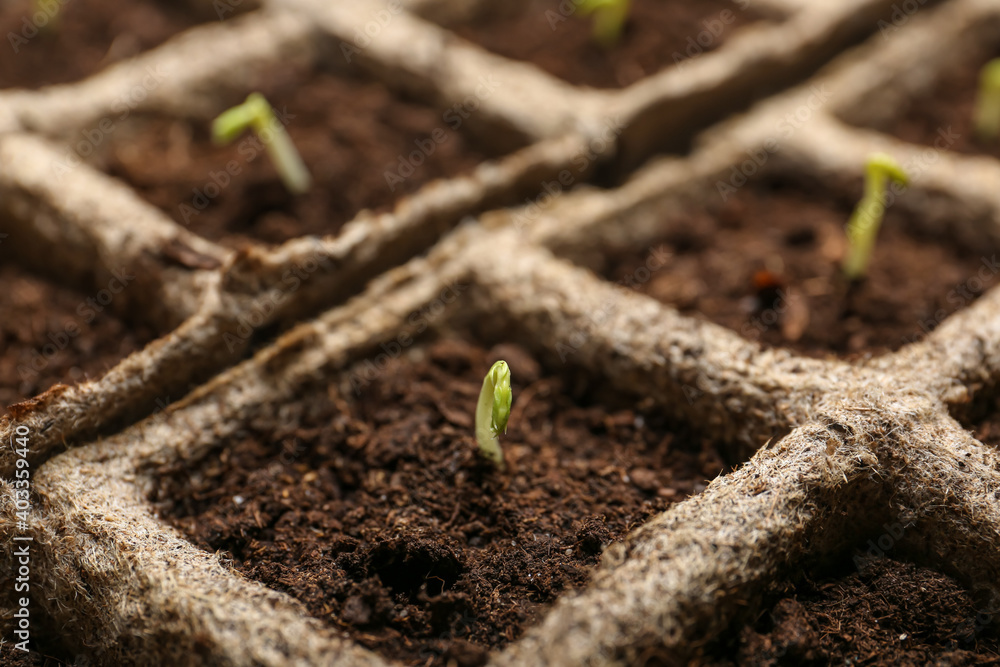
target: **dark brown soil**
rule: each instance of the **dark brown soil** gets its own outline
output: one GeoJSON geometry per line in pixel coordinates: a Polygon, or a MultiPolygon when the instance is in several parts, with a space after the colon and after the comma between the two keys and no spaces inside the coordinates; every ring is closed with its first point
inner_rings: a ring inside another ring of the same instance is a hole
{"type": "Polygon", "coordinates": [[[109,311],[111,305],[102,305],[112,294],[97,292],[87,294],[56,285],[27,273],[15,265],[0,266],[0,363],[0,414],[5,414],[7,406],[38,394],[56,383],[73,384],[83,380],[97,378],[120,360],[152,339],[151,332],[127,325],[109,311]]]}
{"type": "MultiPolygon", "coordinates": [[[[19,623],[14,619],[0,621],[0,664],[4,667],[67,667],[71,664],[75,667],[87,667],[92,664],[86,656],[76,656],[62,645],[60,633],[53,629],[37,603],[43,592],[34,587],[30,595],[28,630],[30,634],[27,645],[28,651],[21,650],[16,645],[24,639],[14,633],[19,623]]],[[[15,592],[14,576],[4,571],[0,576],[0,586],[4,611],[10,613],[19,608],[17,600],[22,593],[15,592]]]]}
{"type": "Polygon", "coordinates": [[[900,117],[890,125],[882,129],[906,141],[968,154],[984,154],[1000,158],[1000,141],[987,141],[977,136],[974,127],[974,112],[981,68],[992,58],[1000,57],[1000,50],[988,54],[984,54],[969,65],[954,68],[942,74],[933,88],[928,94],[910,100],[900,117]]]}
{"type": "Polygon", "coordinates": [[[10,642],[10,637],[5,637],[8,641],[0,645],[0,663],[5,667],[63,667],[71,664],[61,659],[48,655],[43,652],[37,652],[33,650],[25,652],[15,648],[14,643],[10,642]]]}
{"type": "Polygon", "coordinates": [[[924,336],[952,313],[970,303],[997,281],[997,260],[960,248],[948,240],[919,238],[906,232],[914,226],[898,209],[889,208],[875,247],[867,280],[852,286],[843,277],[839,266],[847,245],[843,229],[854,205],[787,187],[750,184],[733,194],[718,212],[694,211],[680,223],[673,219],[670,226],[678,231],[653,244],[666,259],[651,266],[663,266],[649,274],[642,266],[650,257],[650,249],[608,258],[604,273],[609,279],[621,280],[687,314],[697,314],[769,346],[786,346],[810,356],[879,354],[924,336]]]}
{"type": "Polygon", "coordinates": [[[311,191],[297,198],[285,189],[258,139],[251,133],[224,148],[211,144],[208,122],[196,126],[185,121],[157,118],[115,132],[107,166],[108,172],[128,182],[145,198],[197,234],[235,246],[254,240],[275,244],[300,235],[333,235],[362,209],[385,210],[402,197],[434,179],[465,173],[486,159],[458,130],[474,110],[463,108],[444,112],[394,96],[383,85],[352,77],[287,66],[281,71],[263,72],[256,87],[285,119],[286,128],[313,176],[311,191]]]}
{"type": "Polygon", "coordinates": [[[0,32],[5,42],[0,60],[0,88],[18,87],[31,88],[80,80],[112,64],[154,47],[199,22],[178,2],[150,0],[132,0],[125,2],[114,0],[13,0],[0,4],[0,32]]]}
{"type": "Polygon", "coordinates": [[[598,45],[593,39],[591,19],[576,11],[580,0],[535,0],[519,12],[509,10],[504,14],[487,16],[470,24],[453,28],[457,34],[503,56],[533,63],[542,69],[573,84],[602,88],[625,87],[666,67],[717,49],[739,27],[759,19],[759,15],[743,0],[701,0],[695,3],[682,0],[633,0],[629,19],[620,42],[610,49],[598,45]]]}
{"type": "MultiPolygon", "coordinates": [[[[321,388],[291,405],[265,407],[247,429],[202,460],[162,472],[158,498],[166,518],[206,549],[226,551],[243,574],[303,601],[313,615],[347,631],[359,643],[410,665],[481,665],[487,650],[503,647],[532,625],[559,594],[584,585],[603,548],[670,504],[700,490],[725,468],[715,450],[669,428],[660,418],[625,409],[609,409],[570,398],[565,381],[542,374],[537,364],[523,349],[506,344],[489,351],[451,339],[397,358],[355,394],[349,383],[321,388]],[[501,440],[510,468],[502,475],[481,462],[475,453],[472,417],[484,374],[496,358],[505,358],[513,369],[514,403],[508,433],[501,440]]],[[[364,363],[353,377],[368,378],[364,363]]]]}
{"type": "Polygon", "coordinates": [[[985,407],[982,417],[978,420],[974,419],[973,423],[967,427],[971,429],[974,437],[985,445],[1000,449],[1000,395],[994,394],[985,407]]]}
{"type": "Polygon", "coordinates": [[[805,576],[782,593],[778,602],[755,623],[744,627],[726,659],[711,664],[763,667],[781,665],[1000,665],[1000,644],[995,631],[989,625],[997,611],[996,602],[977,602],[956,581],[934,570],[890,559],[859,556],[854,559],[861,568],[817,577],[805,576]]]}

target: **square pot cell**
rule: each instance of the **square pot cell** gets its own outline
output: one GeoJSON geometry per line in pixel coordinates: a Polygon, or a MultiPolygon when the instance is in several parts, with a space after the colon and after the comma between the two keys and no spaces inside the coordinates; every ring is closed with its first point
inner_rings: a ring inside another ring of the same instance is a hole
{"type": "Polygon", "coordinates": [[[822,565],[816,565],[788,581],[775,582],[766,611],[734,632],[707,664],[717,665],[848,664],[859,655],[871,656],[870,663],[876,665],[947,663],[969,665],[994,664],[1000,651],[1000,642],[983,609],[990,609],[990,602],[979,599],[954,579],[933,569],[900,560],[899,540],[919,527],[904,521],[895,521],[883,527],[855,550],[822,565]]]}
{"type": "Polygon", "coordinates": [[[601,46],[594,40],[591,19],[582,15],[578,2],[563,0],[532,0],[483,16],[468,24],[453,27],[457,34],[503,56],[532,63],[553,75],[573,84],[598,88],[622,88],[666,68],[717,49],[738,29],[761,18],[749,2],[725,0],[692,3],[679,0],[632,0],[629,17],[619,42],[611,46],[601,46]]]}
{"type": "Polygon", "coordinates": [[[696,493],[726,468],[714,447],[666,423],[661,417],[629,407],[607,406],[577,395],[563,378],[547,374],[524,349],[506,343],[489,350],[461,339],[447,338],[373,357],[291,404],[266,406],[238,432],[203,458],[163,470],[156,498],[162,516],[208,552],[224,551],[242,574],[299,599],[312,615],[346,631],[359,644],[410,665],[481,664],[487,652],[507,645],[536,623],[559,594],[585,585],[604,548],[674,502],[696,493]],[[511,366],[514,402],[506,435],[500,437],[508,468],[501,473],[477,456],[472,417],[486,370],[500,357],[511,366]]]}
{"type": "Polygon", "coordinates": [[[977,133],[975,119],[981,71],[990,60],[1000,57],[1000,49],[980,49],[970,58],[963,59],[942,70],[931,86],[920,94],[904,100],[896,116],[875,128],[908,142],[971,155],[982,155],[1000,157],[1000,137],[988,138],[977,133]]]}
{"type": "Polygon", "coordinates": [[[884,353],[923,338],[950,315],[969,304],[997,282],[998,266],[986,256],[949,238],[936,238],[915,232],[914,215],[901,207],[888,206],[866,277],[858,283],[846,280],[840,266],[847,249],[845,227],[857,200],[782,181],[752,181],[736,191],[724,193],[715,203],[665,215],[663,234],[646,247],[606,255],[602,273],[610,280],[621,281],[683,312],[703,317],[767,346],[786,347],[812,357],[841,356],[854,357],[884,353]]]}
{"type": "Polygon", "coordinates": [[[452,109],[440,110],[398,96],[376,81],[348,74],[336,74],[310,67],[288,67],[261,72],[257,89],[269,101],[312,175],[312,185],[304,195],[292,195],[282,183],[259,137],[248,132],[226,147],[211,142],[209,120],[197,122],[160,117],[135,118],[115,133],[111,144],[98,159],[109,173],[123,180],[181,225],[206,238],[236,247],[249,242],[278,243],[303,235],[332,235],[364,209],[382,212],[431,181],[467,173],[489,157],[472,144],[461,130],[466,117],[452,109]]]}
{"type": "Polygon", "coordinates": [[[113,0],[14,0],[0,5],[0,32],[4,37],[6,51],[0,62],[0,88],[24,88],[35,89],[49,85],[77,82],[113,64],[155,47],[177,34],[205,20],[214,20],[216,16],[200,16],[180,3],[152,0],[136,0],[124,3],[113,0]]]}

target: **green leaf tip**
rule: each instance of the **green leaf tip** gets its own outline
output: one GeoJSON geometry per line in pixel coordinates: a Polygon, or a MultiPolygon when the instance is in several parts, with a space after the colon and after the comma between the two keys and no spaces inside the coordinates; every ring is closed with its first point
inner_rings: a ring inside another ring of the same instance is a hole
{"type": "Polygon", "coordinates": [[[499,435],[506,432],[512,401],[511,374],[508,364],[501,360],[493,364],[485,376],[477,407],[475,419],[476,437],[480,455],[490,461],[499,469],[504,469],[503,454],[499,444],[499,435]]]}
{"type": "Polygon", "coordinates": [[[984,140],[996,140],[1000,132],[1000,58],[989,61],[980,71],[980,81],[976,104],[974,121],[977,134],[984,140]]]}
{"type": "Polygon", "coordinates": [[[223,112],[212,122],[212,139],[214,143],[222,145],[230,143],[248,129],[252,129],[264,145],[286,188],[294,194],[302,194],[308,191],[311,184],[311,177],[293,142],[271,106],[261,93],[254,92],[249,95],[243,103],[223,112]]]}
{"type": "Polygon", "coordinates": [[[891,181],[905,186],[909,184],[909,176],[893,157],[884,153],[872,153],[866,161],[864,195],[854,211],[847,225],[846,231],[849,243],[849,250],[843,264],[843,272],[852,281],[858,280],[865,276],[878,232],[883,221],[887,198],[886,189],[891,181]]]}
{"type": "Polygon", "coordinates": [[[256,130],[262,120],[266,121],[271,113],[270,106],[260,93],[252,93],[244,102],[223,112],[212,122],[212,139],[215,144],[224,145],[233,141],[249,128],[256,130]]]}
{"type": "Polygon", "coordinates": [[[630,0],[582,0],[578,6],[578,11],[584,16],[593,15],[593,34],[594,40],[606,48],[612,47],[620,40],[630,9],[630,0]]]}
{"type": "Polygon", "coordinates": [[[508,364],[502,360],[495,363],[489,372],[492,376],[492,380],[494,387],[494,397],[491,418],[491,428],[495,435],[506,432],[512,401],[511,376],[508,364]]]}
{"type": "Polygon", "coordinates": [[[866,174],[869,179],[887,178],[903,185],[909,184],[909,176],[905,171],[892,156],[885,153],[877,152],[870,155],[866,163],[866,174]]]}

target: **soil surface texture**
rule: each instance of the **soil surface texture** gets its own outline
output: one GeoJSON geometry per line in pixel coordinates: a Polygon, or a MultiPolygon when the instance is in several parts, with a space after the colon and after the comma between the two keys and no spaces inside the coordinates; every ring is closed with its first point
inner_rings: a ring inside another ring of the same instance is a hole
{"type": "Polygon", "coordinates": [[[142,327],[134,328],[126,324],[98,301],[100,297],[60,286],[33,275],[14,265],[4,262],[0,267],[0,368],[0,414],[6,414],[6,407],[41,393],[56,383],[71,384],[98,377],[129,354],[140,349],[154,336],[142,327]]]}
{"type": "Polygon", "coordinates": [[[0,34],[5,42],[3,56],[0,60],[0,88],[38,88],[48,85],[79,81],[115,63],[157,46],[176,34],[199,22],[183,4],[166,0],[132,0],[125,2],[114,0],[13,0],[0,3],[0,34]]]}
{"type": "Polygon", "coordinates": [[[985,54],[963,67],[957,67],[943,73],[929,92],[910,100],[899,118],[886,128],[879,128],[905,141],[968,154],[980,154],[1000,158],[1000,137],[991,140],[978,136],[975,129],[975,109],[981,69],[990,59],[1000,57],[1000,49],[990,54],[985,54]]]}
{"type": "Polygon", "coordinates": [[[274,107],[312,175],[313,185],[305,195],[294,196],[284,187],[260,140],[250,132],[226,147],[211,143],[209,121],[199,124],[164,118],[148,119],[117,131],[104,167],[178,222],[201,236],[237,247],[254,241],[276,244],[301,235],[331,235],[363,209],[382,211],[430,181],[467,172],[486,159],[459,130],[471,111],[463,108],[442,111],[397,97],[380,84],[358,78],[289,65],[281,70],[263,71],[254,89],[262,93],[274,107]]]}
{"type": "Polygon", "coordinates": [[[679,230],[666,235],[649,248],[606,258],[605,277],[629,284],[686,314],[699,315],[766,345],[788,347],[806,355],[855,357],[898,349],[906,343],[925,336],[951,314],[972,302],[997,282],[998,267],[988,259],[944,239],[925,239],[908,232],[912,222],[897,209],[889,208],[878,237],[866,280],[854,285],[845,280],[839,266],[848,246],[844,229],[854,204],[811,196],[805,191],[779,185],[753,184],[740,189],[716,212],[692,211],[682,220],[669,220],[670,229],[679,230]],[[643,266],[648,262],[661,268],[648,273],[643,266]]]}
{"type": "Polygon", "coordinates": [[[758,667],[785,665],[1000,665],[1000,642],[988,622],[997,611],[989,601],[977,603],[954,579],[933,570],[885,557],[875,558],[860,554],[854,559],[860,566],[845,572],[803,577],[781,594],[775,605],[754,623],[743,628],[727,659],[710,664],[758,667]]]}
{"type": "MultiPolygon", "coordinates": [[[[45,652],[39,652],[32,650],[25,652],[15,648],[14,644],[9,641],[0,645],[0,665],[7,667],[66,667],[72,663],[49,655],[45,652]]],[[[13,635],[4,632],[4,636],[8,638],[13,635]]]]}
{"type": "Polygon", "coordinates": [[[600,88],[625,87],[668,66],[684,62],[720,47],[735,29],[759,19],[748,2],[732,0],[701,0],[697,3],[680,0],[632,0],[629,18],[619,43],[609,48],[598,45],[593,36],[591,18],[578,9],[579,3],[560,0],[534,0],[519,11],[509,8],[454,29],[457,34],[503,56],[532,63],[553,75],[574,84],[600,88]]]}
{"type": "MultiPolygon", "coordinates": [[[[302,600],[311,614],[349,632],[358,643],[409,665],[482,665],[489,650],[502,648],[537,621],[557,596],[585,585],[604,548],[669,505],[701,490],[725,468],[716,450],[664,424],[660,418],[628,409],[608,409],[569,395],[590,390],[544,374],[524,349],[506,343],[488,351],[450,338],[402,355],[375,378],[357,381],[358,395],[348,383],[322,388],[290,405],[265,407],[244,431],[202,459],[162,471],[157,500],[165,517],[205,550],[226,552],[240,573],[302,600]],[[506,358],[512,370],[514,402],[507,433],[501,440],[509,468],[500,474],[478,458],[473,437],[473,414],[485,372],[497,358],[506,358]]],[[[367,378],[362,365],[355,378],[367,378]]]]}

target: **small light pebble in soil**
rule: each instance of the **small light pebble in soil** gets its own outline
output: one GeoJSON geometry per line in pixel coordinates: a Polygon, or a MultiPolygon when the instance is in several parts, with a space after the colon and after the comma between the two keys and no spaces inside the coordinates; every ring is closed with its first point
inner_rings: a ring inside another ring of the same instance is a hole
{"type": "Polygon", "coordinates": [[[355,396],[349,383],[307,392],[295,404],[263,407],[245,429],[203,460],[160,471],[163,481],[156,498],[169,520],[207,550],[228,552],[241,573],[304,601],[311,614],[345,630],[360,644],[410,665],[482,665],[488,650],[499,649],[520,636],[561,593],[584,586],[604,547],[725,470],[719,455],[710,446],[671,428],[658,416],[570,400],[560,379],[545,374],[525,350],[506,344],[489,351],[455,340],[443,340],[394,361],[355,396]],[[472,420],[484,373],[496,359],[506,359],[512,370],[514,401],[507,434],[501,440],[509,470],[502,475],[477,459],[472,420]]]}
{"type": "Polygon", "coordinates": [[[56,383],[70,384],[99,377],[127,355],[139,349],[153,337],[144,327],[131,327],[111,313],[110,306],[104,307],[93,301],[94,295],[65,288],[31,274],[0,259],[0,313],[4,314],[0,321],[0,415],[5,412],[4,407],[37,395],[56,383]]]}
{"type": "Polygon", "coordinates": [[[732,665],[759,667],[782,665],[838,665],[863,664],[877,667],[895,665],[1000,665],[1000,646],[995,630],[981,622],[984,603],[988,608],[990,601],[975,601],[954,579],[933,570],[885,557],[874,558],[858,553],[853,560],[861,569],[814,571],[786,588],[772,608],[755,623],[744,627],[727,657],[706,662],[715,666],[732,665]]]}
{"type": "Polygon", "coordinates": [[[968,305],[998,282],[998,265],[981,254],[944,240],[922,238],[909,231],[915,225],[897,208],[889,208],[874,251],[866,280],[850,288],[839,267],[846,248],[844,227],[854,205],[783,184],[761,182],[744,186],[716,211],[692,210],[664,221],[671,231],[642,251],[609,254],[602,271],[609,280],[627,280],[639,290],[690,315],[701,316],[768,346],[787,347],[810,356],[842,355],[848,358],[887,352],[924,337],[948,317],[968,305]],[[659,261],[652,265],[661,267],[642,283],[634,280],[655,248],[659,261]]]}

